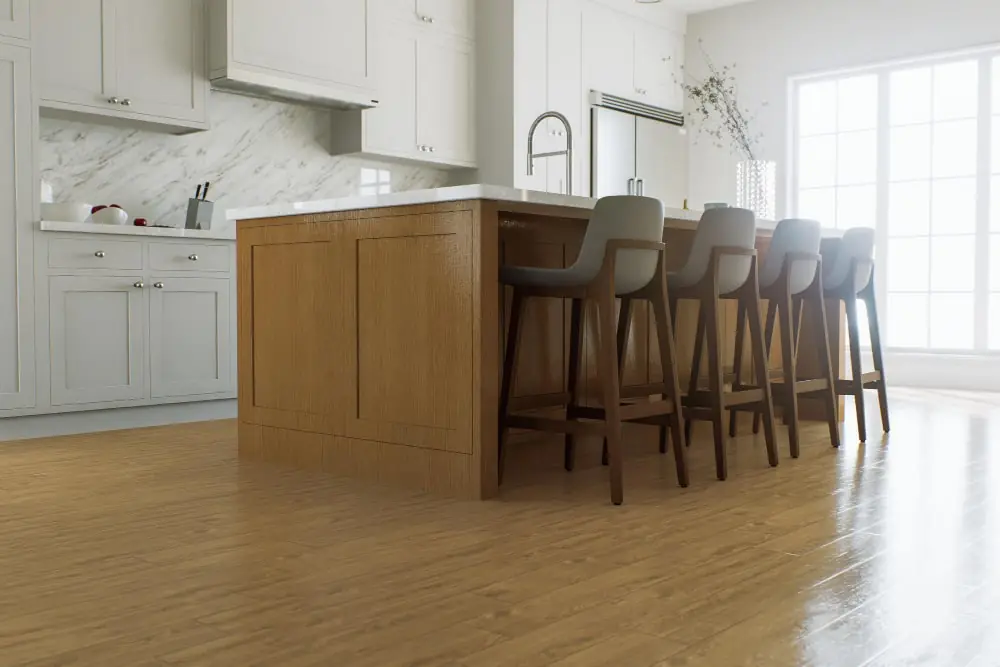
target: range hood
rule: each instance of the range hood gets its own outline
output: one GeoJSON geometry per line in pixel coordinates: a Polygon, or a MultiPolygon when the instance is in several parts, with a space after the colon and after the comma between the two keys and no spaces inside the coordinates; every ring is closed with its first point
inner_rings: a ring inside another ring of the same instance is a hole
{"type": "Polygon", "coordinates": [[[266,99],[272,99],[326,108],[346,110],[376,108],[379,103],[370,92],[346,88],[332,88],[326,85],[322,86],[283,77],[279,78],[253,71],[229,68],[224,74],[213,76],[211,83],[213,89],[266,99]]]}

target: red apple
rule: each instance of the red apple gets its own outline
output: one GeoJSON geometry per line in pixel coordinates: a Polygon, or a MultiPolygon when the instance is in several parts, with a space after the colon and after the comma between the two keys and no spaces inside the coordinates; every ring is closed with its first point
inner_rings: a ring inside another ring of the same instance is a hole
{"type": "Polygon", "coordinates": [[[148,226],[148,220],[144,218],[136,218],[134,221],[134,226],[139,226],[143,227],[148,226]]]}
{"type": "Polygon", "coordinates": [[[112,208],[121,209],[122,207],[116,204],[113,204],[109,207],[112,208]]]}
{"type": "Polygon", "coordinates": [[[102,205],[96,205],[98,206],[93,206],[91,212],[92,214],[109,207],[102,205]]]}

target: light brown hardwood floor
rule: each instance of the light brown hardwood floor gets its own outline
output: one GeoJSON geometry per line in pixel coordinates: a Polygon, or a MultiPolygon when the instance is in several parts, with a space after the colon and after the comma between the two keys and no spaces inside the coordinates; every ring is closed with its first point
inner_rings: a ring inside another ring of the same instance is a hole
{"type": "Polygon", "coordinates": [[[992,667],[1000,664],[1000,401],[899,390],[891,396],[894,432],[862,446],[848,423],[841,451],[828,448],[823,425],[806,427],[801,460],[788,459],[786,432],[781,428],[782,466],[768,469],[762,441],[745,436],[730,443],[730,481],[716,483],[707,425],[696,425],[691,489],[676,488],[672,458],[658,456],[647,431],[628,431],[625,506],[609,505],[605,471],[597,467],[564,474],[558,445],[518,446],[512,452],[501,500],[478,504],[443,500],[236,460],[235,423],[223,422],[0,444],[0,665],[198,666],[491,667],[869,666],[992,667]]]}

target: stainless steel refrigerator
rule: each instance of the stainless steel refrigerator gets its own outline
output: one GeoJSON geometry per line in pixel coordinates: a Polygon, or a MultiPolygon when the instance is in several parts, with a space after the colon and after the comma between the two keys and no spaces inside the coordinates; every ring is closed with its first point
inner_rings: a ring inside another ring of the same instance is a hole
{"type": "Polygon", "coordinates": [[[591,149],[591,192],[594,197],[629,194],[639,194],[660,198],[668,208],[682,208],[687,195],[688,185],[688,137],[679,113],[632,102],[615,97],[595,93],[592,98],[591,149]]]}

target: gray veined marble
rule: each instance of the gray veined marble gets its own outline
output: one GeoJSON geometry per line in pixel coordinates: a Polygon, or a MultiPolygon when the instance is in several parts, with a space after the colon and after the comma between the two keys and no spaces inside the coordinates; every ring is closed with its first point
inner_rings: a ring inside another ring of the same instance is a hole
{"type": "Polygon", "coordinates": [[[43,179],[53,183],[56,200],[121,205],[134,217],[145,217],[155,224],[183,225],[188,198],[193,196],[198,182],[212,181],[210,198],[217,202],[213,226],[226,224],[226,209],[292,201],[302,201],[358,195],[361,167],[372,166],[391,169],[393,192],[443,186],[447,181],[446,172],[430,168],[377,163],[349,157],[336,157],[329,155],[330,114],[323,110],[212,91],[211,98],[212,130],[178,137],[144,130],[42,118],[39,156],[43,179]]]}

